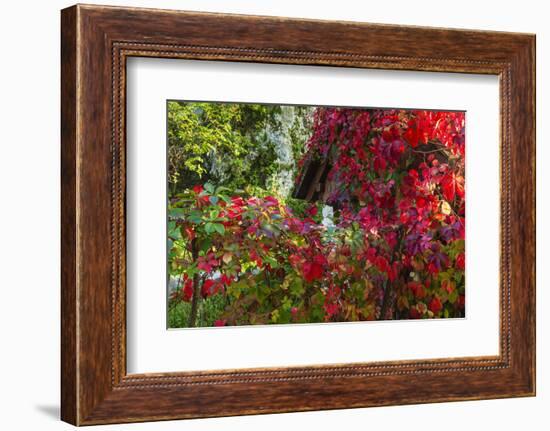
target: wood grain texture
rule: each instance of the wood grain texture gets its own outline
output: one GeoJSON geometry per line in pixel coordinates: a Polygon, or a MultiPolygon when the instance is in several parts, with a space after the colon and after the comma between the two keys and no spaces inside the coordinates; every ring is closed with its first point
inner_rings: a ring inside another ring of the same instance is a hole
{"type": "Polygon", "coordinates": [[[62,142],[61,153],[61,247],[62,262],[61,271],[61,312],[62,316],[61,327],[61,417],[66,421],[73,423],[77,422],[78,399],[77,390],[77,325],[76,268],[76,214],[77,210],[76,201],[76,111],[77,99],[76,95],[77,33],[76,9],[72,8],[62,14],[61,31],[61,138],[62,142]]]}
{"type": "Polygon", "coordinates": [[[62,419],[75,425],[325,409],[534,395],[535,391],[535,87],[535,39],[534,35],[275,18],[79,5],[62,11],[62,419]],[[126,58],[136,56],[312,65],[493,74],[500,76],[501,134],[501,208],[500,355],[495,357],[447,358],[428,360],[300,367],[126,375],[125,326],[126,271],[125,266],[125,140],[126,58]]]}

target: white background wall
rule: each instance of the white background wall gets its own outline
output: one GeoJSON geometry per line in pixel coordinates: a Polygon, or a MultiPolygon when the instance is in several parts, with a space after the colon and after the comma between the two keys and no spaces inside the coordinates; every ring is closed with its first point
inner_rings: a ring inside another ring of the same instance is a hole
{"type": "MultiPolygon", "coordinates": [[[[71,427],[58,421],[59,401],[59,221],[60,217],[59,202],[59,10],[72,3],[60,0],[38,1],[4,1],[0,13],[1,50],[0,77],[0,265],[0,428],[8,430],[63,430],[71,427]]],[[[543,143],[549,139],[550,127],[546,119],[550,116],[549,77],[550,28],[544,2],[535,0],[486,2],[465,0],[452,2],[399,0],[380,2],[353,1],[243,0],[137,0],[104,2],[109,4],[356,21],[527,32],[537,33],[538,242],[537,307],[538,397],[530,398],[287,414],[99,427],[95,429],[177,430],[340,429],[393,429],[422,430],[433,428],[449,430],[482,429],[514,430],[531,429],[547,429],[550,422],[550,368],[549,317],[543,313],[550,307],[550,296],[544,291],[550,274],[543,265],[548,256],[550,229],[542,223],[550,214],[548,187],[550,183],[550,151],[543,143]]]]}

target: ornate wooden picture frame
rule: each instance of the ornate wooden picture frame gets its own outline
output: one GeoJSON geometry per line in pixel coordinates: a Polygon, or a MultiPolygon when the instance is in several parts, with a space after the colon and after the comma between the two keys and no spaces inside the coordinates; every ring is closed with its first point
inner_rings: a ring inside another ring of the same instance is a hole
{"type": "Polygon", "coordinates": [[[62,11],[61,45],[62,197],[62,234],[61,419],[76,425],[82,425],[405,404],[525,396],[535,395],[535,35],[493,32],[290,19],[283,18],[77,5],[62,11]],[[453,358],[216,371],[128,374],[126,370],[126,270],[125,243],[126,139],[126,59],[134,56],[302,65],[324,65],[360,68],[485,74],[498,75],[500,84],[500,221],[500,269],[500,354],[496,356],[453,358]]]}

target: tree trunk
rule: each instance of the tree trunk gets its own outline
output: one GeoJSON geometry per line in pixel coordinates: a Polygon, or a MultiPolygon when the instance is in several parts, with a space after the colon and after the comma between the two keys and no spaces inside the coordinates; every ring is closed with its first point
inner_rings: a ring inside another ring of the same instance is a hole
{"type": "MultiPolygon", "coordinates": [[[[193,277],[193,293],[191,305],[191,310],[189,318],[188,327],[195,327],[198,312],[198,308],[200,296],[200,275],[196,272],[193,277]]],[[[198,257],[198,250],[196,238],[191,241],[191,249],[192,255],[194,262],[198,257]]]]}

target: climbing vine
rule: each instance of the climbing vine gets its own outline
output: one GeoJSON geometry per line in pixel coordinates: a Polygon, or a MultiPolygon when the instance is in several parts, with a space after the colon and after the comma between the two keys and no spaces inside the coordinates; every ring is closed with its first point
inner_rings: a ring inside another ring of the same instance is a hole
{"type": "Polygon", "coordinates": [[[464,317],[465,293],[465,181],[465,120],[463,112],[335,108],[320,107],[304,113],[308,132],[302,141],[292,139],[292,154],[301,158],[290,163],[295,180],[293,193],[283,194],[261,182],[240,184],[201,180],[200,176],[194,177],[194,184],[179,188],[169,196],[168,263],[173,287],[170,298],[171,326],[196,326],[323,322],[444,317],[464,317]]]}

